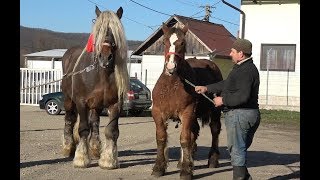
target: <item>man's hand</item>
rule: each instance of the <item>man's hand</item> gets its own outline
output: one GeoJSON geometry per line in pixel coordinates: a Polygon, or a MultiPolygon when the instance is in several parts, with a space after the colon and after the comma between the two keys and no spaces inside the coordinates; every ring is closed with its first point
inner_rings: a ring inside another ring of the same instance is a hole
{"type": "Polygon", "coordinates": [[[202,94],[206,92],[207,92],[207,87],[205,86],[195,86],[195,90],[198,94],[202,94]]]}
{"type": "Polygon", "coordinates": [[[219,106],[223,105],[223,103],[222,98],[224,97],[216,97],[213,99],[215,106],[215,107],[219,107],[219,106]]]}

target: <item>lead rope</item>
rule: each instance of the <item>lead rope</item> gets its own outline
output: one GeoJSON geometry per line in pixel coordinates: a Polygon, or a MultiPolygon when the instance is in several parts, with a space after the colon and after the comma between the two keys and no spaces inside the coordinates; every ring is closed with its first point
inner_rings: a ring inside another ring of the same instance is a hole
{"type": "MultiPolygon", "coordinates": [[[[202,93],[201,93],[204,97],[214,104],[215,104],[213,100],[209,98],[206,94],[202,93]]],[[[192,86],[195,87],[195,85],[186,79],[184,79],[186,83],[187,83],[192,86]]],[[[215,92],[213,95],[215,97],[217,97],[215,92]]]]}
{"type": "Polygon", "coordinates": [[[71,95],[71,99],[73,99],[73,85],[74,77],[73,72],[74,74],[75,68],[76,68],[78,64],[86,49],[85,47],[82,52],[78,58],[72,71],[71,83],[72,89],[71,95]]]}

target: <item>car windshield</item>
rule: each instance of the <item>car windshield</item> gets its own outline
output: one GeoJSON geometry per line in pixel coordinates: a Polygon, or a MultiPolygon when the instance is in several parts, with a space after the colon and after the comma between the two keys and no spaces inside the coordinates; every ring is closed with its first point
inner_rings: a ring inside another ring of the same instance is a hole
{"type": "Polygon", "coordinates": [[[134,91],[139,91],[143,90],[142,86],[138,83],[137,82],[139,81],[135,81],[131,80],[130,83],[130,89],[134,91]]]}

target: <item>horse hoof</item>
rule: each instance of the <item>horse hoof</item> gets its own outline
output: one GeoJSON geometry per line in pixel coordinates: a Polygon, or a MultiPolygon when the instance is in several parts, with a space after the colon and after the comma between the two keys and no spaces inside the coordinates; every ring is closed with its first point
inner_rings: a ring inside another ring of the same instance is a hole
{"type": "Polygon", "coordinates": [[[177,168],[180,169],[182,168],[180,160],[177,165],[177,168]]]}
{"type": "Polygon", "coordinates": [[[66,157],[74,157],[75,153],[75,149],[76,151],[75,147],[64,147],[62,151],[63,156],[66,157]]]}
{"type": "Polygon", "coordinates": [[[151,175],[155,177],[160,177],[164,175],[165,173],[165,171],[153,171],[151,175]]]}
{"type": "Polygon", "coordinates": [[[87,160],[88,161],[84,161],[74,160],[73,164],[75,168],[87,168],[89,166],[90,162],[87,160]]]}
{"type": "Polygon", "coordinates": [[[219,166],[219,162],[218,161],[210,162],[209,160],[208,164],[208,168],[218,168],[219,166]]]}
{"type": "Polygon", "coordinates": [[[101,158],[98,163],[100,168],[103,169],[111,170],[116,169],[117,169],[121,166],[117,163],[113,163],[109,164],[111,163],[106,163],[105,161],[101,161],[101,158]]]}

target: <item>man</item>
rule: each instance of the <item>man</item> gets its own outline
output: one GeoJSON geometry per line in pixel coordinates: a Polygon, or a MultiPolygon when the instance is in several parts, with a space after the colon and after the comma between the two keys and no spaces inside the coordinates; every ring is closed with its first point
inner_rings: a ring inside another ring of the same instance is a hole
{"type": "Polygon", "coordinates": [[[234,43],[231,49],[230,55],[234,64],[232,71],[229,74],[226,80],[205,86],[196,86],[195,91],[200,94],[205,92],[221,94],[221,96],[213,98],[216,107],[223,106],[223,110],[225,119],[225,123],[227,134],[228,148],[231,158],[231,163],[233,167],[233,180],[243,180],[252,179],[246,167],[247,150],[251,144],[255,133],[260,123],[260,114],[258,100],[258,94],[260,81],[259,78],[259,73],[256,67],[253,63],[252,56],[252,46],[251,42],[245,39],[237,39],[234,43]]]}

